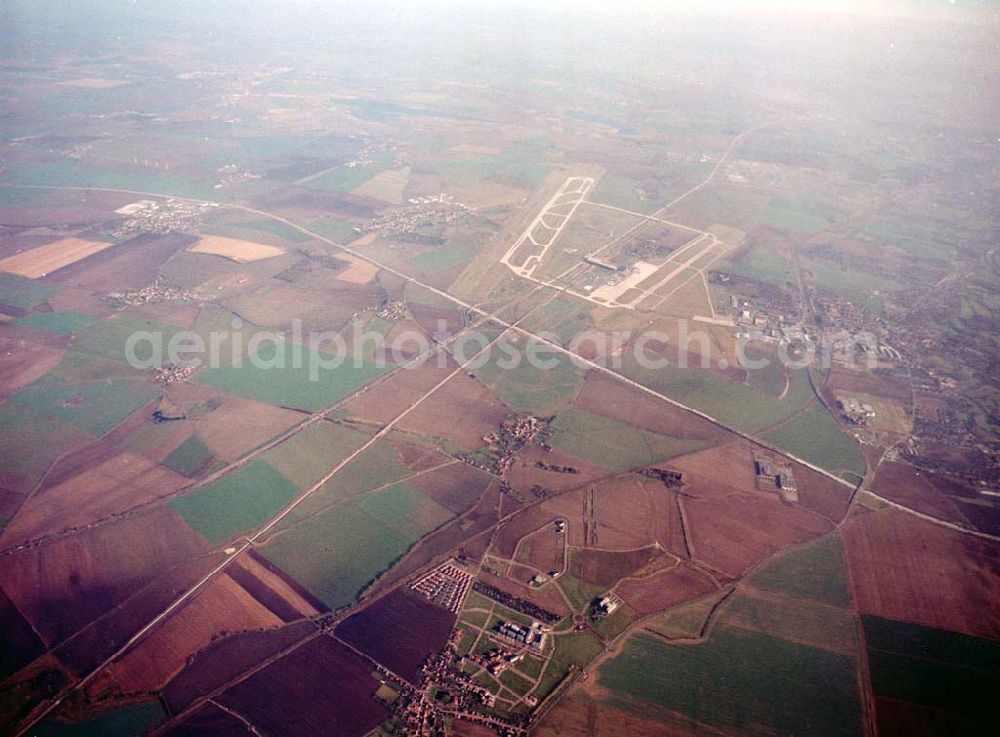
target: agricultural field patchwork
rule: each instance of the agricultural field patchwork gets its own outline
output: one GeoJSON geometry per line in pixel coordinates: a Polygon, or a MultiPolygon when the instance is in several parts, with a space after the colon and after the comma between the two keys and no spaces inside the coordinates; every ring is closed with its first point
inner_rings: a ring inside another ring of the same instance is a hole
{"type": "Polygon", "coordinates": [[[241,6],[36,0],[6,4],[0,46],[0,734],[18,735],[424,737],[832,737],[977,735],[995,732],[1000,632],[1000,410],[995,377],[1000,276],[994,18],[986,3],[929,3],[817,13],[721,0],[708,8],[524,5],[511,14],[437,4],[402,13],[402,2],[339,5],[261,0],[241,6]]]}

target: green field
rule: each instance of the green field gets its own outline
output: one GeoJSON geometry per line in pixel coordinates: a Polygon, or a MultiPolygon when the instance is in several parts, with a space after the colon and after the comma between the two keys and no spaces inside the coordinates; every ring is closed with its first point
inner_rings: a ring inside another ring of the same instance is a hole
{"type": "Polygon", "coordinates": [[[467,594],[463,606],[463,610],[471,609],[475,608],[489,610],[494,605],[494,601],[471,590],[467,594]]]}
{"type": "Polygon", "coordinates": [[[220,235],[227,235],[226,230],[228,226],[239,229],[243,229],[273,234],[286,241],[293,244],[299,243],[309,240],[309,236],[286,223],[276,220],[269,219],[240,222],[220,223],[211,227],[220,235]]]}
{"type": "Polygon", "coordinates": [[[331,216],[308,221],[303,226],[321,236],[340,244],[345,245],[357,239],[360,235],[354,228],[354,226],[346,221],[340,220],[331,216]]]}
{"type": "Polygon", "coordinates": [[[736,188],[717,183],[692,194],[681,203],[671,218],[683,223],[692,217],[733,226],[748,231],[760,221],[761,214],[769,209],[772,197],[768,193],[746,188],[736,188]]]}
{"type": "Polygon", "coordinates": [[[339,423],[321,422],[312,425],[297,433],[277,446],[263,454],[262,458],[302,490],[311,487],[344,458],[362,445],[369,438],[366,433],[339,423]]]}
{"type": "Polygon", "coordinates": [[[839,607],[850,607],[851,599],[841,541],[838,535],[830,534],[787,552],[754,573],[749,580],[757,587],[783,593],[794,597],[813,600],[839,607]]]}
{"type": "Polygon", "coordinates": [[[614,703],[648,718],[659,710],[678,713],[696,721],[726,731],[742,732],[751,724],[762,734],[828,737],[854,737],[864,734],[855,661],[851,658],[764,635],[715,627],[709,641],[698,645],[672,645],[645,635],[631,639],[621,654],[600,667],[598,684],[617,693],[614,703]]]}
{"type": "Polygon", "coordinates": [[[446,243],[435,247],[410,259],[411,263],[419,269],[422,274],[429,275],[472,258],[483,245],[472,237],[460,235],[448,239],[446,243]]]}
{"type": "Polygon", "coordinates": [[[251,532],[261,526],[294,499],[297,493],[296,487],[277,471],[264,461],[256,460],[248,465],[222,478],[201,487],[192,493],[172,501],[171,506],[187,521],[190,526],[213,544],[225,542],[238,534],[251,532]]]}
{"type": "MultiPolygon", "coordinates": [[[[214,190],[209,173],[204,180],[182,178],[159,171],[145,169],[119,170],[105,169],[71,160],[64,160],[56,162],[44,163],[4,171],[3,181],[16,184],[123,189],[216,201],[228,199],[224,190],[214,190]]],[[[88,94],[94,92],[105,93],[109,90],[88,90],[88,94]]]]}
{"type": "Polygon", "coordinates": [[[541,674],[544,661],[539,658],[530,656],[526,656],[518,663],[517,667],[520,672],[532,678],[538,678],[541,674]]]}
{"type": "Polygon", "coordinates": [[[656,619],[654,623],[647,625],[647,629],[659,632],[669,637],[679,637],[694,638],[700,635],[708,620],[710,612],[727,593],[724,589],[681,605],[668,611],[656,619]]]}
{"type": "Polygon", "coordinates": [[[527,330],[535,332],[545,331],[555,334],[564,345],[569,345],[574,338],[593,328],[593,323],[587,309],[582,307],[579,299],[562,297],[552,300],[533,313],[527,316],[521,324],[527,330]]]}
{"type": "Polygon", "coordinates": [[[941,710],[957,723],[962,722],[963,730],[956,729],[955,734],[994,734],[998,718],[996,695],[1000,689],[1000,643],[968,635],[865,615],[864,623],[872,685],[875,695],[925,707],[941,710]]]}
{"type": "Polygon", "coordinates": [[[160,366],[168,363],[169,341],[181,328],[157,321],[134,318],[123,315],[115,315],[95,322],[76,330],[70,349],[78,353],[117,361],[133,365],[132,359],[139,361],[139,366],[151,365],[160,366]]]}
{"type": "Polygon", "coordinates": [[[621,373],[638,383],[706,413],[738,429],[749,432],[774,424],[788,417],[814,395],[802,371],[791,371],[789,391],[784,399],[722,377],[709,371],[693,367],[683,368],[671,365],[660,368],[646,368],[639,366],[633,356],[626,355],[621,373]]]}
{"type": "Polygon", "coordinates": [[[147,732],[164,718],[164,712],[157,701],[146,701],[125,706],[96,715],[83,722],[67,723],[52,719],[46,720],[32,730],[31,734],[36,737],[107,737],[111,735],[115,737],[136,737],[147,732]]]}
{"type": "Polygon", "coordinates": [[[481,628],[485,627],[489,618],[489,614],[484,611],[467,611],[462,613],[460,621],[481,628]]]}
{"type": "Polygon", "coordinates": [[[819,230],[829,225],[828,221],[823,218],[805,211],[781,206],[772,206],[761,215],[760,222],[787,230],[804,231],[819,230]]]}
{"type": "Polygon", "coordinates": [[[26,488],[30,488],[59,456],[93,441],[92,437],[79,428],[52,417],[8,404],[0,405],[0,457],[3,461],[3,474],[11,479],[20,479],[26,488]]]}
{"type": "Polygon", "coordinates": [[[540,162],[541,149],[528,145],[516,145],[506,148],[498,154],[468,153],[450,153],[438,157],[433,165],[446,185],[456,187],[471,185],[484,179],[491,180],[504,185],[530,190],[534,189],[542,183],[547,171],[540,162]]]}
{"type": "Polygon", "coordinates": [[[22,309],[29,309],[42,303],[59,290],[56,286],[35,280],[11,274],[0,272],[0,305],[7,305],[22,309]]]}
{"type": "Polygon", "coordinates": [[[52,374],[48,374],[19,391],[10,398],[11,403],[74,425],[94,435],[102,435],[113,428],[148,402],[160,395],[160,388],[146,380],[128,379],[113,379],[84,383],[68,383],[52,374]]]}
{"type": "Polygon", "coordinates": [[[570,634],[562,634],[553,637],[553,653],[548,666],[545,670],[537,688],[533,693],[541,700],[551,692],[565,677],[572,667],[582,668],[602,651],[604,647],[600,639],[590,631],[570,634]]]}
{"type": "Polygon", "coordinates": [[[589,459],[609,469],[622,472],[702,449],[712,444],[708,441],[668,436],[637,428],[580,409],[572,409],[558,414],[552,425],[552,446],[578,457],[589,459]]]}
{"type": "Polygon", "coordinates": [[[0,190],[0,205],[7,206],[27,203],[45,196],[46,192],[42,190],[27,189],[12,187],[2,187],[0,190]]]}
{"type": "Polygon", "coordinates": [[[52,312],[50,313],[36,313],[19,319],[15,323],[44,331],[61,335],[70,335],[93,323],[97,318],[93,316],[75,312],[52,312]]]}
{"type": "Polygon", "coordinates": [[[792,261],[784,254],[759,246],[754,246],[749,252],[742,254],[738,260],[725,260],[719,264],[717,269],[736,275],[779,286],[788,283],[795,283],[796,275],[792,261]]]}
{"type": "Polygon", "coordinates": [[[163,461],[163,465],[170,469],[190,478],[196,477],[212,463],[214,457],[209,449],[197,434],[193,434],[171,452],[163,461]]]}
{"type": "Polygon", "coordinates": [[[372,164],[368,166],[361,166],[351,167],[344,165],[333,168],[303,183],[303,185],[311,188],[344,192],[351,191],[391,166],[393,157],[389,152],[379,152],[372,156],[372,164]]]}
{"type": "Polygon", "coordinates": [[[277,405],[313,411],[324,408],[345,397],[386,370],[370,362],[363,362],[358,367],[352,359],[346,359],[336,368],[320,368],[311,376],[309,350],[303,348],[303,359],[299,368],[294,367],[291,347],[283,348],[287,353],[279,355],[279,349],[271,343],[261,348],[256,366],[246,359],[240,366],[208,368],[199,371],[196,377],[198,382],[226,392],[277,405]]]}
{"type": "Polygon", "coordinates": [[[532,683],[511,670],[506,670],[500,675],[499,679],[502,684],[511,691],[519,696],[526,695],[533,687],[532,683]]]}
{"type": "MultiPolygon", "coordinates": [[[[605,592],[607,588],[589,584],[578,579],[567,572],[557,579],[556,583],[566,596],[576,612],[580,612],[596,597],[605,592]]],[[[572,564],[572,557],[575,551],[570,549],[570,563],[568,569],[572,564]]]]}
{"type": "Polygon", "coordinates": [[[555,364],[551,369],[533,367],[522,351],[523,343],[508,349],[519,351],[520,361],[514,368],[503,368],[507,354],[500,351],[494,351],[489,363],[476,371],[476,376],[481,381],[514,411],[544,415],[551,414],[570,404],[583,385],[585,370],[575,366],[567,355],[550,353],[543,345],[539,347],[539,357],[546,361],[552,360],[555,364]]]}
{"type": "Polygon", "coordinates": [[[610,615],[598,618],[592,625],[601,635],[610,640],[616,637],[625,631],[636,619],[635,611],[627,605],[620,607],[610,615]]]}
{"type": "Polygon", "coordinates": [[[838,295],[856,300],[863,305],[874,292],[884,292],[901,288],[901,284],[889,277],[870,273],[856,268],[848,268],[829,260],[805,256],[802,260],[802,267],[810,273],[820,288],[838,295]]]}
{"type": "Polygon", "coordinates": [[[658,209],[662,203],[641,196],[638,182],[624,177],[605,173],[598,182],[589,198],[593,201],[645,214],[651,213],[658,209]]]}
{"type": "Polygon", "coordinates": [[[841,653],[855,655],[858,650],[857,622],[854,613],[850,609],[826,606],[809,600],[793,598],[782,594],[754,595],[739,590],[727,601],[721,613],[720,621],[732,626],[841,653]]]}
{"type": "MultiPolygon", "coordinates": [[[[313,493],[283,521],[279,529],[290,526],[307,517],[323,510],[340,500],[399,481],[414,472],[397,460],[394,448],[388,441],[380,439],[351,461],[313,493]]],[[[307,479],[305,472],[315,477],[313,483],[326,474],[348,453],[343,450],[349,446],[359,447],[365,438],[358,439],[359,433],[344,435],[345,428],[333,433],[327,428],[310,433],[311,427],[298,435],[305,435],[305,440],[290,439],[290,448],[284,448],[284,444],[266,454],[265,458],[279,469],[291,469],[292,479],[298,479],[300,483],[307,479]],[[324,453],[311,457],[298,469],[294,468],[296,458],[305,451],[326,446],[331,456],[324,453]]]]}
{"type": "Polygon", "coordinates": [[[754,389],[775,397],[780,397],[785,388],[785,369],[776,352],[747,346],[745,352],[748,363],[754,361],[766,361],[767,363],[759,368],[747,368],[747,384],[754,389]]]}
{"type": "Polygon", "coordinates": [[[401,484],[317,514],[278,535],[263,548],[263,553],[334,610],[350,604],[367,585],[409,549],[415,542],[451,517],[449,512],[415,490],[401,484]]]}
{"type": "Polygon", "coordinates": [[[819,405],[815,405],[803,413],[792,418],[786,423],[762,436],[764,440],[780,447],[820,467],[833,472],[844,470],[857,474],[864,474],[865,462],[857,444],[842,432],[837,422],[825,408],[819,405]]]}
{"type": "Polygon", "coordinates": [[[404,484],[396,484],[384,490],[366,495],[359,500],[359,506],[394,532],[404,537],[412,535],[416,529],[421,536],[445,523],[453,516],[451,512],[428,497],[404,484]]]}

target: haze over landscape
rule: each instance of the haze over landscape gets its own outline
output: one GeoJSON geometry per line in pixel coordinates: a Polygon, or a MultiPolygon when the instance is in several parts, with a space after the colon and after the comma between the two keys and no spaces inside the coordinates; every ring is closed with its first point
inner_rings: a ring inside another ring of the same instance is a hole
{"type": "Polygon", "coordinates": [[[46,737],[359,737],[533,735],[540,737],[918,737],[992,734],[1000,721],[1000,408],[997,366],[1000,312],[1000,14],[994,2],[933,1],[487,2],[8,0],[0,10],[0,734],[46,737]]]}

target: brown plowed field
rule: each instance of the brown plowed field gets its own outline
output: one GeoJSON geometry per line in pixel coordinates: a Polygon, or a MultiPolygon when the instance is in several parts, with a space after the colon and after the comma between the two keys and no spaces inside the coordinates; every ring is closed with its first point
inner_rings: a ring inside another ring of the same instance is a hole
{"type": "Polygon", "coordinates": [[[497,429],[509,413],[508,407],[491,393],[479,382],[460,372],[446,383],[400,422],[399,428],[422,434],[445,439],[467,448],[475,448],[483,445],[482,437],[497,429]]]}
{"type": "Polygon", "coordinates": [[[338,330],[348,323],[352,315],[363,310],[376,307],[382,297],[376,288],[369,285],[355,285],[339,281],[335,288],[326,289],[297,287],[277,279],[268,279],[252,289],[245,290],[225,302],[227,308],[255,324],[280,329],[291,329],[294,320],[302,320],[302,328],[306,335],[311,331],[338,330]]]}
{"type": "MultiPolygon", "coordinates": [[[[586,487],[561,494],[545,501],[542,505],[532,508],[538,511],[533,513],[540,516],[536,519],[543,519],[549,522],[559,519],[564,519],[567,523],[566,535],[568,544],[575,547],[583,546],[585,540],[584,519],[585,501],[593,486],[586,487]]],[[[521,516],[532,512],[523,512],[513,520],[519,520],[521,516]]]]}
{"type": "Polygon", "coordinates": [[[456,618],[454,614],[433,604],[407,588],[402,587],[336,626],[335,635],[367,655],[393,672],[418,686],[420,667],[429,656],[443,648],[447,641],[456,618]]]}
{"type": "Polygon", "coordinates": [[[677,500],[678,491],[666,489],[660,481],[651,479],[641,479],[640,484],[647,489],[652,500],[652,510],[654,534],[656,540],[664,549],[681,558],[688,558],[688,552],[685,544],[683,522],[677,500]]]}
{"type": "Polygon", "coordinates": [[[55,368],[61,361],[65,351],[66,339],[59,336],[46,336],[40,332],[7,325],[0,336],[0,400],[8,397],[55,368]]]}
{"type": "Polygon", "coordinates": [[[11,545],[66,529],[77,528],[150,501],[175,490],[187,483],[186,478],[133,453],[119,453],[114,456],[78,473],[70,478],[31,497],[4,531],[0,544],[11,545]]]}
{"type": "Polygon", "coordinates": [[[601,372],[592,370],[587,372],[583,388],[574,400],[574,406],[631,425],[655,432],[678,437],[693,438],[722,442],[733,437],[728,432],[694,415],[660,401],[654,401],[647,395],[601,372]]]}
{"type": "Polygon", "coordinates": [[[317,217],[330,214],[342,219],[356,219],[367,220],[375,216],[371,201],[351,194],[312,189],[301,186],[289,185],[288,187],[265,193],[254,200],[256,206],[261,209],[290,217],[296,214],[302,214],[317,217]]]}
{"type": "MultiPolygon", "coordinates": [[[[155,400],[144,406],[109,433],[79,449],[63,455],[50,468],[38,490],[41,493],[68,481],[92,468],[108,461],[121,454],[120,443],[149,422],[149,415],[159,403],[155,400]]],[[[180,425],[184,423],[174,423],[180,425]]]]}
{"type": "Polygon", "coordinates": [[[66,238],[0,259],[0,271],[35,279],[40,278],[112,246],[109,242],[87,240],[79,238],[66,238]]]}
{"type": "Polygon", "coordinates": [[[790,545],[811,539],[831,530],[834,524],[802,508],[808,506],[838,509],[847,504],[849,489],[800,466],[793,467],[801,500],[800,504],[783,504],[776,493],[757,489],[750,445],[741,441],[684,456],[669,465],[684,474],[684,482],[682,504],[689,527],[687,531],[694,557],[731,576],[739,576],[761,560],[790,545]]]}
{"type": "Polygon", "coordinates": [[[352,416],[362,420],[383,424],[392,420],[438,383],[444,380],[457,366],[449,360],[449,368],[437,368],[433,359],[422,366],[403,369],[381,382],[376,388],[348,401],[343,408],[352,416]]]}
{"type": "Polygon", "coordinates": [[[225,692],[218,701],[244,715],[264,733],[276,737],[362,737],[389,717],[388,709],[372,697],[378,685],[371,675],[371,666],[342,645],[327,637],[319,637],[225,692]]]}
{"type": "Polygon", "coordinates": [[[565,565],[565,558],[564,534],[557,533],[554,525],[550,525],[527,537],[523,538],[519,546],[517,560],[545,573],[562,571],[565,565]]]}
{"type": "Polygon", "coordinates": [[[423,471],[446,462],[451,458],[434,449],[424,447],[398,439],[389,439],[400,461],[415,472],[423,471]]]}
{"type": "MultiPolygon", "coordinates": [[[[99,443],[106,443],[128,449],[156,463],[162,463],[168,455],[187,440],[194,432],[189,422],[152,423],[151,419],[153,412],[159,408],[161,399],[157,398],[148,403],[134,413],[101,439],[99,443]]],[[[51,473],[46,479],[46,485],[54,484],[51,473]]]]}
{"type": "Polygon", "coordinates": [[[58,641],[107,611],[172,566],[205,551],[205,543],[169,508],[161,508],[118,522],[82,531],[76,535],[0,559],[0,586],[48,644],[58,641]]]}
{"type": "Polygon", "coordinates": [[[627,550],[648,546],[655,542],[653,519],[654,508],[651,499],[652,495],[639,481],[639,476],[627,475],[599,485],[595,488],[594,505],[597,521],[596,542],[591,546],[606,549],[627,550]]]}
{"type": "Polygon", "coordinates": [[[681,727],[639,718],[631,713],[594,700],[583,694],[578,693],[570,697],[563,698],[546,716],[533,733],[539,737],[620,737],[625,734],[631,737],[686,737],[714,735],[714,731],[690,731],[681,727]]]}
{"type": "Polygon", "coordinates": [[[240,633],[218,639],[194,656],[190,663],[163,688],[163,699],[173,714],[181,711],[200,696],[213,691],[252,667],[272,657],[306,637],[316,632],[315,626],[307,622],[298,622],[282,628],[240,633]]]}
{"type": "Polygon", "coordinates": [[[104,292],[121,290],[130,287],[142,287],[153,282],[161,265],[179,250],[195,241],[195,237],[183,235],[163,235],[145,234],[103,251],[85,260],[62,269],[50,279],[58,283],[104,292]]]}
{"type": "Polygon", "coordinates": [[[0,590],[0,643],[2,643],[2,657],[0,657],[0,682],[29,663],[44,652],[44,645],[32,629],[30,625],[4,593],[0,590]]]}
{"type": "Polygon", "coordinates": [[[420,328],[430,335],[436,335],[442,332],[449,336],[459,333],[465,326],[464,313],[458,309],[445,307],[439,307],[413,302],[407,305],[414,320],[420,328]]]}
{"type": "Polygon", "coordinates": [[[879,466],[872,488],[878,494],[911,508],[929,515],[960,524],[968,524],[967,520],[952,501],[946,495],[946,491],[956,492],[962,488],[935,475],[922,472],[903,462],[887,462],[879,466]]]}
{"type": "Polygon", "coordinates": [[[237,581],[259,601],[286,622],[305,617],[315,617],[322,611],[270,567],[266,566],[253,554],[245,554],[234,568],[232,575],[236,578],[239,571],[244,571],[247,575],[238,577],[237,581]]]}
{"type": "MultiPolygon", "coordinates": [[[[73,311],[100,317],[106,317],[114,314],[114,308],[101,300],[100,293],[89,289],[72,286],[65,286],[58,292],[49,296],[46,303],[56,312],[65,311],[73,311]]],[[[97,258],[91,258],[91,263],[97,258]]]]}
{"type": "Polygon", "coordinates": [[[253,733],[241,720],[218,707],[211,704],[204,704],[179,724],[171,728],[164,733],[164,737],[254,737],[253,733]]]}
{"type": "MultiPolygon", "coordinates": [[[[610,550],[631,550],[648,546],[656,542],[654,535],[654,510],[651,501],[653,493],[640,485],[640,477],[629,473],[621,476],[559,495],[532,509],[533,518],[538,520],[535,529],[543,522],[560,518],[567,519],[568,544],[575,547],[591,547],[610,550]]],[[[518,524],[521,538],[530,531],[519,515],[507,525],[518,524]]],[[[510,532],[505,527],[498,541],[503,540],[502,554],[509,556],[507,552],[510,532]]]]}
{"type": "Polygon", "coordinates": [[[303,416],[299,413],[272,405],[232,395],[222,395],[220,407],[191,421],[206,444],[215,456],[226,461],[234,460],[303,420],[303,416]]]}
{"type": "Polygon", "coordinates": [[[506,572],[506,576],[510,581],[515,582],[524,586],[529,586],[536,573],[535,569],[519,564],[514,564],[509,566],[506,572]]]}
{"type": "Polygon", "coordinates": [[[792,545],[815,538],[833,529],[832,524],[791,505],[785,505],[775,497],[741,493],[704,486],[691,488],[691,494],[697,498],[682,500],[689,524],[694,558],[737,578],[762,560],[792,545]]]}
{"type": "Polygon", "coordinates": [[[976,538],[890,508],[881,511],[856,514],[844,527],[846,554],[857,607],[863,613],[996,639],[1000,637],[1000,608],[995,593],[1000,587],[1000,543],[976,538]]]}
{"type": "Polygon", "coordinates": [[[715,586],[707,576],[682,563],[677,567],[640,579],[632,579],[624,581],[615,588],[615,592],[636,611],[638,616],[643,616],[672,607],[715,590],[715,586]]]}
{"type": "Polygon", "coordinates": [[[663,558],[664,565],[670,565],[675,559],[668,558],[657,547],[651,547],[625,552],[611,552],[602,550],[586,549],[575,550],[572,554],[570,572],[573,577],[596,586],[607,588],[624,578],[640,571],[648,565],[652,571],[652,564],[659,558],[663,558]]]}
{"type": "Polygon", "coordinates": [[[50,234],[33,234],[31,230],[20,230],[16,228],[9,229],[5,226],[0,226],[0,259],[59,240],[59,236],[50,234]]]}
{"type": "Polygon", "coordinates": [[[911,390],[905,383],[891,380],[865,370],[856,370],[840,366],[833,366],[828,383],[831,388],[845,392],[854,392],[873,395],[895,399],[908,403],[911,399],[911,390]]]}
{"type": "Polygon", "coordinates": [[[834,522],[839,523],[847,512],[852,492],[850,488],[799,464],[791,464],[798,489],[799,500],[798,505],[811,510],[834,522]]]}
{"type": "Polygon", "coordinates": [[[530,507],[504,523],[497,536],[494,547],[498,555],[505,558],[513,558],[517,545],[521,539],[545,526],[551,526],[559,516],[548,504],[530,507]]]}
{"type": "Polygon", "coordinates": [[[969,717],[953,711],[947,711],[888,698],[876,696],[874,707],[877,720],[879,737],[941,737],[941,735],[976,735],[982,728],[982,722],[973,717],[969,717]]]}
{"type": "Polygon", "coordinates": [[[452,733],[453,737],[495,737],[496,731],[488,726],[468,721],[460,720],[454,720],[452,727],[452,733]]]}
{"type": "MultiPolygon", "coordinates": [[[[55,653],[64,664],[75,673],[81,675],[91,671],[112,655],[119,646],[211,571],[223,559],[221,553],[193,558],[163,572],[147,585],[135,591],[125,600],[107,613],[85,627],[56,649],[55,653]]],[[[106,677],[102,684],[95,683],[94,688],[112,689],[113,685],[106,677]]]]}
{"type": "Polygon", "coordinates": [[[493,480],[491,475],[465,463],[457,463],[410,480],[409,485],[423,493],[454,513],[461,514],[476,504],[493,480]]]}
{"type": "Polygon", "coordinates": [[[206,646],[220,634],[280,626],[283,622],[226,574],[217,577],[193,599],[164,622],[134,648],[109,668],[109,677],[125,694],[158,690],[184,667],[187,658],[206,646]]]}
{"type": "Polygon", "coordinates": [[[548,451],[538,445],[532,445],[519,452],[514,463],[507,473],[507,479],[515,489],[526,491],[537,485],[551,491],[560,492],[595,482],[608,476],[608,470],[593,462],[577,457],[556,449],[548,451]],[[554,466],[572,467],[578,470],[576,474],[545,470],[536,466],[538,462],[554,466]]]}

